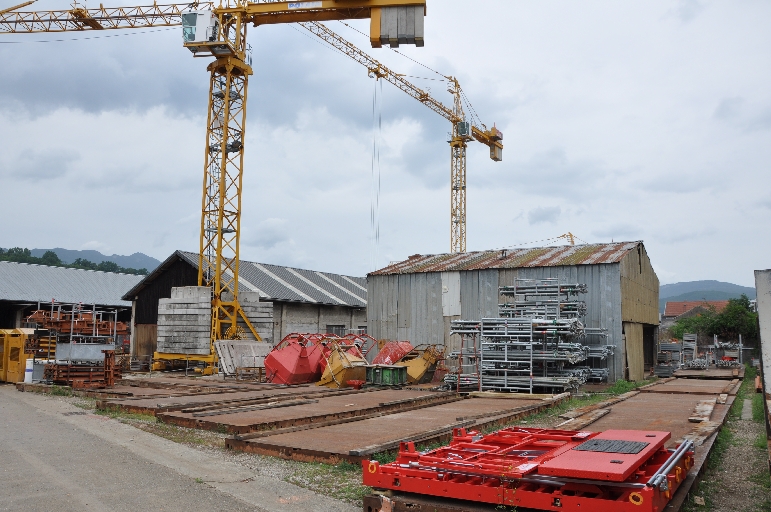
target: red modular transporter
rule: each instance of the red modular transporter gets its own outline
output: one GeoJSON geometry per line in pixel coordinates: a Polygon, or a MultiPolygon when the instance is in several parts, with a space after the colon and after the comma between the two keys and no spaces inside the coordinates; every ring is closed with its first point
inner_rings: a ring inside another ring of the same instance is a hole
{"type": "Polygon", "coordinates": [[[670,437],[670,432],[611,430],[600,433],[520,428],[509,428],[484,436],[474,431],[456,428],[449,446],[422,453],[416,451],[413,443],[402,443],[398,457],[394,463],[382,465],[375,461],[363,461],[363,484],[373,488],[542,510],[572,512],[662,512],[693,464],[693,442],[687,441],[674,450],[667,450],[664,445],[670,437]]]}

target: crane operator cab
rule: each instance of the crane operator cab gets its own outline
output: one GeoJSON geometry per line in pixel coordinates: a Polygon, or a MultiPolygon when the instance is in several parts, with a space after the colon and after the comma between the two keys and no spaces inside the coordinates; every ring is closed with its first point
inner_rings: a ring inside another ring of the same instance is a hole
{"type": "Polygon", "coordinates": [[[181,14],[182,24],[183,45],[195,54],[212,55],[217,56],[232,55],[235,53],[230,45],[227,41],[218,41],[219,35],[219,22],[217,17],[211,10],[203,10],[199,11],[186,11],[181,14]]]}

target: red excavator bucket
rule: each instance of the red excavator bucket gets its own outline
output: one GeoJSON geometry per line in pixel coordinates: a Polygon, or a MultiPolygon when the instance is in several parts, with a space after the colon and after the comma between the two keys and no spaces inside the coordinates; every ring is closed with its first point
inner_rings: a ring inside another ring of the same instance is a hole
{"type": "Polygon", "coordinates": [[[392,365],[398,362],[406,355],[411,352],[414,348],[409,341],[392,341],[387,343],[386,343],[374,359],[372,364],[377,365],[392,365]]]}
{"type": "Polygon", "coordinates": [[[322,347],[300,335],[288,335],[265,358],[266,377],[268,382],[291,385],[315,382],[319,380],[322,372],[321,365],[323,358],[322,347]]]}

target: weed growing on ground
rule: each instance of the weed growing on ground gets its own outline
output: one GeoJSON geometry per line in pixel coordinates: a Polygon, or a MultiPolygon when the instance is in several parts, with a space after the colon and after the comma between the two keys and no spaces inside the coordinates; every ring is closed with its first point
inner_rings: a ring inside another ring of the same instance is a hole
{"type": "Polygon", "coordinates": [[[144,414],[127,412],[115,407],[109,407],[102,409],[96,409],[95,413],[103,416],[107,416],[113,419],[122,420],[130,420],[147,422],[152,423],[156,422],[155,416],[148,414],[144,414]]]}
{"type": "MultiPolygon", "coordinates": [[[[73,396],[72,388],[54,385],[48,391],[50,395],[57,396],[64,396],[69,397],[73,396]]],[[[44,394],[46,392],[40,391],[44,394]]]]}
{"type": "Polygon", "coordinates": [[[763,394],[755,392],[752,398],[752,407],[753,421],[760,423],[764,423],[764,415],[765,417],[763,394]]]}
{"type": "Polygon", "coordinates": [[[333,498],[355,504],[361,504],[363,497],[370,493],[372,489],[362,484],[361,467],[346,461],[334,465],[318,463],[308,463],[296,469],[293,474],[285,478],[286,481],[293,484],[333,498]]]}

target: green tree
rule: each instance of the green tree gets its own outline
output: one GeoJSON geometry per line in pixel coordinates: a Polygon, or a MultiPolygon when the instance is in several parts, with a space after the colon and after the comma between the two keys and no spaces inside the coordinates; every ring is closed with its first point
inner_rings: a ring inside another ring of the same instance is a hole
{"type": "Polygon", "coordinates": [[[729,299],[728,304],[724,310],[719,313],[711,306],[705,312],[689,317],[678,320],[670,329],[671,334],[681,340],[684,333],[695,333],[701,336],[711,337],[716,334],[725,340],[732,341],[737,341],[740,333],[744,341],[753,341],[758,339],[758,315],[752,311],[749,298],[744,295],[737,299],[729,299]]]}
{"type": "Polygon", "coordinates": [[[758,315],[752,309],[749,298],[743,294],[739,299],[729,299],[729,303],[726,307],[716,318],[712,329],[714,334],[718,334],[722,339],[737,341],[740,334],[744,340],[756,340],[758,337],[758,315]]]}
{"type": "Polygon", "coordinates": [[[111,261],[101,261],[97,266],[97,270],[105,272],[119,272],[123,269],[115,263],[111,261]]]}
{"type": "Polygon", "coordinates": [[[25,248],[15,247],[16,248],[11,248],[4,252],[3,256],[3,260],[7,261],[23,263],[37,263],[37,259],[32,256],[30,250],[25,248]]]}
{"type": "Polygon", "coordinates": [[[70,266],[72,268],[78,268],[88,270],[97,270],[97,264],[85,259],[81,258],[77,258],[70,266]]]}
{"type": "Polygon", "coordinates": [[[60,259],[57,254],[52,251],[46,251],[40,259],[40,263],[44,265],[53,266],[61,266],[64,264],[60,259]]]}
{"type": "Polygon", "coordinates": [[[42,257],[34,257],[29,249],[16,247],[7,250],[0,248],[0,261],[8,261],[22,263],[29,263],[50,266],[59,266],[63,267],[117,273],[121,273],[137,275],[147,275],[147,269],[142,269],[124,268],[111,261],[104,261],[98,264],[82,258],[78,258],[71,264],[65,264],[60,259],[53,251],[46,251],[42,257]]]}

